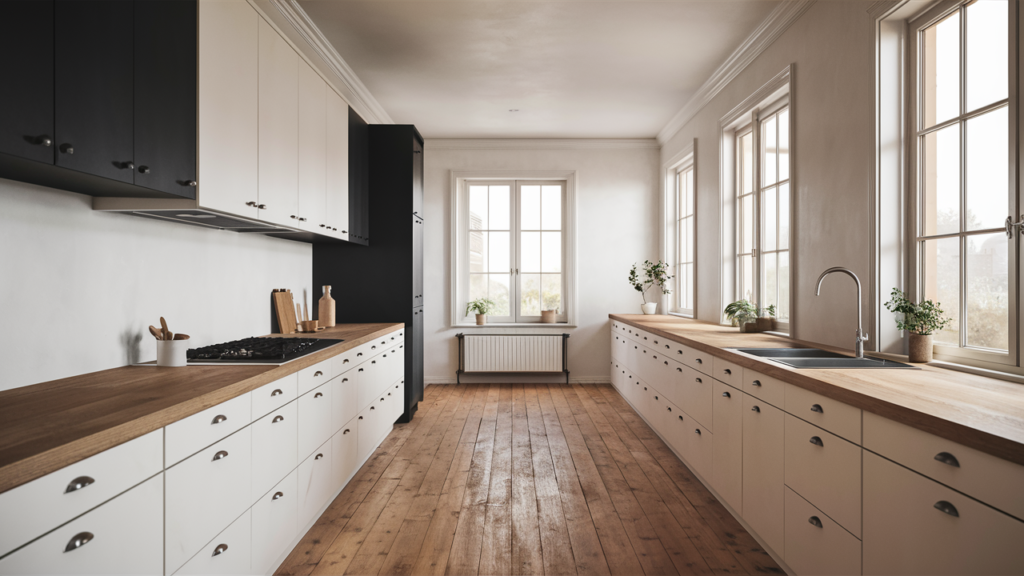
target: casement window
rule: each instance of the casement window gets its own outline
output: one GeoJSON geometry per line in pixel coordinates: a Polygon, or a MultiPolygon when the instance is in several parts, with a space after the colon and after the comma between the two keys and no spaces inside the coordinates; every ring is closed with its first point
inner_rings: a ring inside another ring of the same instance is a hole
{"type": "Polygon", "coordinates": [[[1017,5],[1004,0],[941,3],[910,21],[907,52],[912,79],[907,103],[910,132],[909,209],[913,241],[909,243],[910,285],[917,298],[935,300],[953,320],[948,328],[935,334],[935,355],[940,359],[988,366],[1019,366],[1017,302],[1019,296],[1018,233],[1008,237],[1007,216],[1012,224],[1020,221],[1021,204],[1016,187],[1016,85],[1017,5]]]}
{"type": "Polygon", "coordinates": [[[504,180],[461,178],[456,186],[456,216],[458,223],[454,244],[457,249],[455,271],[456,298],[453,304],[457,309],[453,319],[455,324],[471,324],[475,318],[465,313],[466,303],[481,298],[491,299],[496,307],[488,315],[488,324],[526,324],[540,322],[542,310],[557,310],[556,322],[567,323],[570,315],[572,267],[568,265],[572,252],[567,233],[571,203],[567,180],[504,180]]]}
{"type": "Polygon", "coordinates": [[[675,261],[673,273],[675,277],[674,312],[683,315],[693,317],[695,313],[695,252],[696,234],[695,211],[695,173],[692,155],[689,161],[683,163],[674,173],[675,210],[674,227],[675,238],[674,249],[675,261]]]}
{"type": "Polygon", "coordinates": [[[736,128],[734,142],[736,235],[736,299],[747,299],[762,309],[774,304],[780,331],[788,332],[790,301],[790,135],[790,117],[788,95],[753,111],[747,124],[736,128]]]}

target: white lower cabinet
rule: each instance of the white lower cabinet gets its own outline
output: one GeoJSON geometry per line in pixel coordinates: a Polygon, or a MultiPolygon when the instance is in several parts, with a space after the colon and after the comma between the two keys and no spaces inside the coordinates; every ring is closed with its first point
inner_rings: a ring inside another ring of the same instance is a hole
{"type": "Polygon", "coordinates": [[[251,392],[217,405],[164,427],[164,465],[168,468],[200,450],[250,424],[252,407],[251,392]]]}
{"type": "Polygon", "coordinates": [[[1024,523],[932,480],[865,450],[864,457],[864,505],[863,552],[864,574],[928,574],[932,575],[997,574],[1024,574],[1024,523]]]}
{"type": "Polygon", "coordinates": [[[744,394],[743,443],[743,500],[742,517],[775,552],[783,550],[784,532],[784,412],[754,397],[744,394]]]}
{"type": "Polygon", "coordinates": [[[297,466],[297,439],[298,423],[296,402],[292,402],[260,419],[252,424],[252,447],[253,453],[249,503],[253,502],[262,496],[282,478],[297,466]]]}
{"type": "Polygon", "coordinates": [[[304,528],[319,515],[321,509],[335,490],[333,465],[334,453],[332,449],[332,442],[329,438],[324,444],[319,447],[299,465],[297,470],[298,502],[298,514],[297,527],[304,528]]]}
{"type": "Polygon", "coordinates": [[[248,489],[251,471],[252,436],[250,427],[247,427],[191,457],[166,471],[165,561],[167,574],[172,574],[251,505],[252,501],[248,489]]]}
{"type": "Polygon", "coordinates": [[[342,426],[332,439],[332,475],[336,486],[341,486],[351,477],[360,461],[359,454],[357,418],[354,418],[342,426]]]}
{"type": "Polygon", "coordinates": [[[276,567],[276,562],[288,549],[297,535],[298,526],[297,521],[298,508],[297,471],[292,471],[252,506],[252,569],[255,574],[266,574],[276,567]]]}
{"type": "Polygon", "coordinates": [[[323,385],[299,397],[298,402],[298,459],[303,460],[333,435],[332,423],[332,398],[333,386],[323,385]]]}
{"type": "Polygon", "coordinates": [[[735,511],[742,511],[743,477],[743,392],[715,380],[713,396],[713,419],[717,423],[713,439],[712,462],[712,483],[715,489],[735,511]]]}
{"type": "Polygon", "coordinates": [[[712,477],[713,463],[713,436],[711,432],[691,417],[685,431],[686,441],[688,445],[689,463],[691,468],[703,478],[708,479],[712,477]]]}
{"type": "Polygon", "coordinates": [[[791,415],[785,414],[785,483],[857,537],[861,536],[861,447],[854,444],[791,415]]]}
{"type": "Polygon", "coordinates": [[[791,489],[787,488],[785,492],[785,562],[799,576],[807,575],[824,576],[861,575],[861,541],[791,489]]]}
{"type": "Polygon", "coordinates": [[[354,371],[351,370],[332,380],[330,384],[332,388],[332,426],[336,430],[357,416],[360,408],[358,401],[358,389],[354,371]]]}
{"type": "MultiPolygon", "coordinates": [[[[160,474],[150,479],[0,560],[0,575],[161,575],[164,570],[162,559],[163,538],[164,474],[160,474]]],[[[10,522],[11,518],[4,518],[3,522],[10,522]]]]}
{"type": "Polygon", "coordinates": [[[251,566],[251,546],[252,542],[251,511],[247,509],[242,515],[216,537],[177,572],[175,576],[234,575],[241,576],[253,574],[251,566]]]}
{"type": "Polygon", "coordinates": [[[375,447],[380,427],[378,414],[376,403],[372,403],[361,411],[357,419],[358,435],[357,433],[358,459],[360,462],[365,460],[375,447]]]}

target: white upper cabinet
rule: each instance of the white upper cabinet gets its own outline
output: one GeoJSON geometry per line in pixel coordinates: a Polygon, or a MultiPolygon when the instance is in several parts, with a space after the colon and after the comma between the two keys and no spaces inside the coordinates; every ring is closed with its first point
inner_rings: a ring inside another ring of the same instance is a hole
{"type": "Polygon", "coordinates": [[[264,20],[260,17],[258,59],[259,145],[258,164],[260,219],[298,228],[299,144],[299,57],[292,47],[264,20]]]}
{"type": "Polygon", "coordinates": [[[300,59],[298,63],[299,99],[298,182],[299,188],[298,227],[311,231],[323,231],[326,227],[326,199],[327,119],[326,100],[328,91],[326,83],[310,65],[300,59]]]}
{"type": "Polygon", "coordinates": [[[265,25],[252,6],[243,0],[199,3],[198,164],[198,203],[204,207],[252,218],[258,217],[258,133],[259,24],[265,25]]]}
{"type": "Polygon", "coordinates": [[[349,169],[348,165],[349,151],[349,111],[347,103],[332,90],[327,90],[326,120],[327,124],[326,143],[326,215],[324,225],[332,229],[324,233],[343,239],[348,240],[349,220],[349,169]]]}

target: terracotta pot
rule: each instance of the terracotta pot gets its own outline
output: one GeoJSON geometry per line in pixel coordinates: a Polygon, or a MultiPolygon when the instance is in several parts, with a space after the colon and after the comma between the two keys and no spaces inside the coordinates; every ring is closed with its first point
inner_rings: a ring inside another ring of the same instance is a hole
{"type": "Polygon", "coordinates": [[[912,363],[926,363],[931,361],[933,357],[933,335],[923,335],[911,333],[909,343],[909,361],[912,363]]]}
{"type": "Polygon", "coordinates": [[[476,314],[476,324],[479,325],[485,325],[487,322],[487,316],[484,314],[476,314]]]}
{"type": "Polygon", "coordinates": [[[773,330],[774,326],[773,325],[774,323],[772,318],[768,317],[760,317],[756,319],[757,330],[760,332],[764,332],[773,330]]]}

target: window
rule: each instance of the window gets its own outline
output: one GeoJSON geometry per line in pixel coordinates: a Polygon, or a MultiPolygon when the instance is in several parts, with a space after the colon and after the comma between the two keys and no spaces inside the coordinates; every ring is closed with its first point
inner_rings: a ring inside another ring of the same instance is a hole
{"type": "Polygon", "coordinates": [[[676,239],[675,246],[675,260],[674,273],[676,281],[675,292],[675,312],[692,317],[695,313],[695,248],[696,236],[695,213],[695,189],[694,166],[692,158],[675,171],[675,201],[676,211],[674,226],[676,239]]]}
{"type": "Polygon", "coordinates": [[[789,136],[790,120],[788,98],[784,97],[765,107],[757,109],[752,113],[750,123],[738,128],[735,133],[736,254],[736,297],[754,302],[761,308],[775,306],[780,331],[788,331],[790,295],[790,225],[790,163],[789,136]]]}
{"type": "Polygon", "coordinates": [[[496,304],[488,316],[489,323],[498,324],[540,322],[542,310],[557,310],[556,322],[567,323],[570,315],[570,284],[571,268],[567,264],[571,251],[566,242],[570,199],[568,180],[507,180],[463,178],[456,183],[457,226],[455,279],[456,291],[454,324],[471,324],[472,318],[465,314],[466,302],[486,297],[496,304]]]}
{"type": "Polygon", "coordinates": [[[913,264],[912,287],[918,298],[936,300],[953,321],[948,328],[935,334],[936,354],[940,359],[1000,364],[1017,364],[1016,323],[1017,275],[1016,241],[1007,238],[1006,215],[1021,213],[1013,184],[1016,167],[1010,143],[1017,139],[1008,87],[1017,84],[1010,51],[1015,45],[1015,3],[999,0],[941,4],[911,22],[911,67],[917,80],[912,86],[909,106],[913,120],[911,186],[914,239],[909,260],[913,264]]]}

